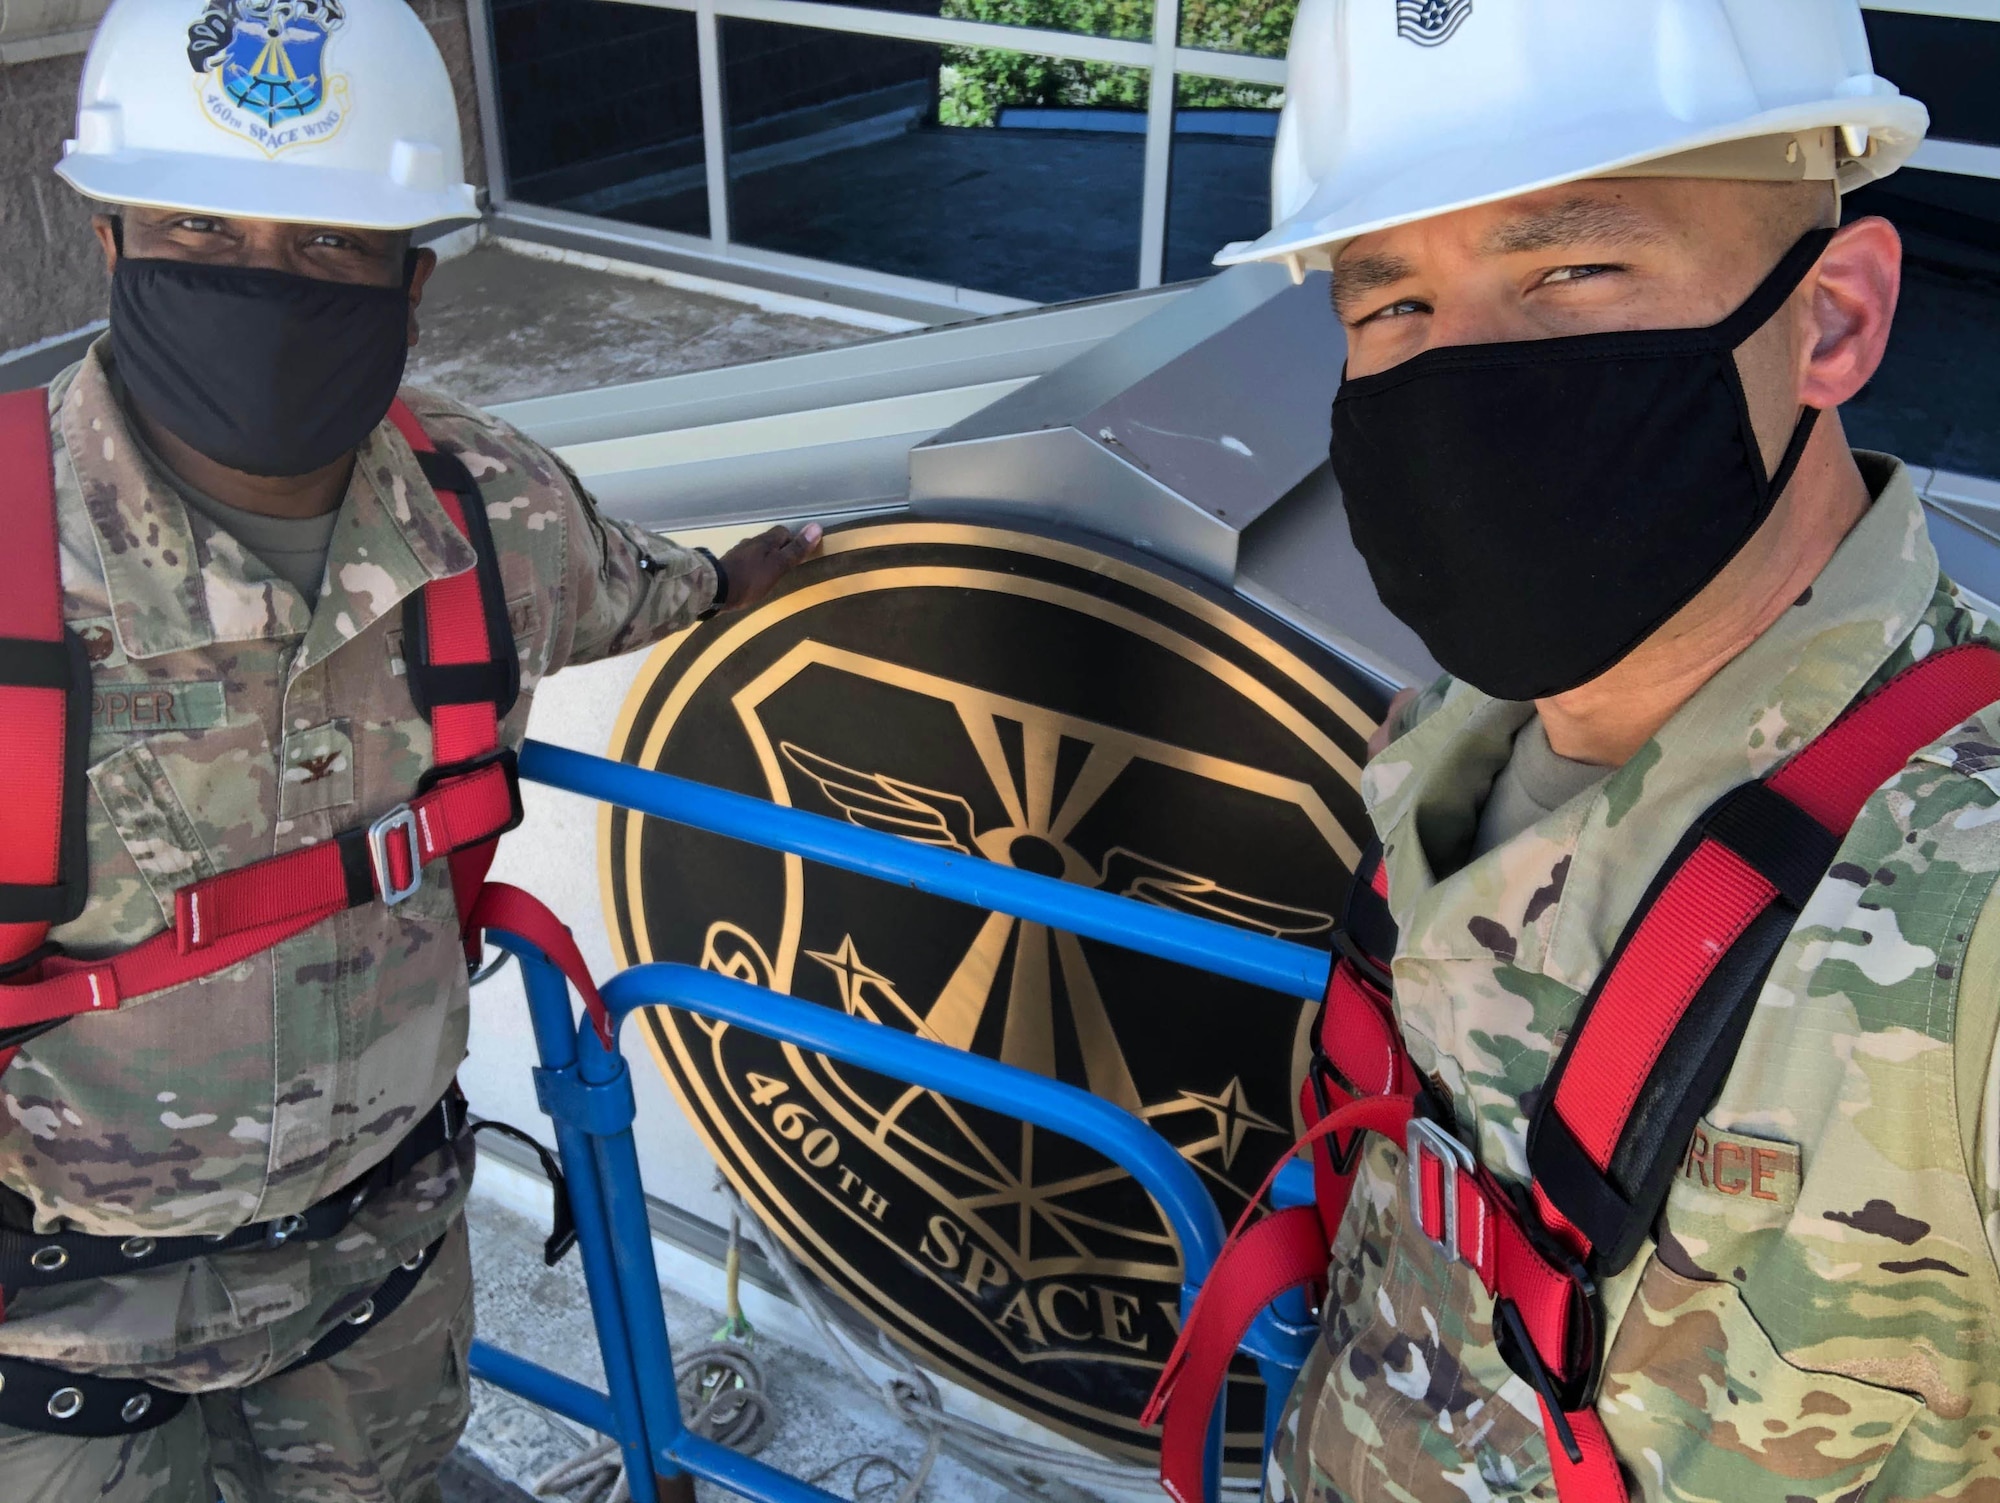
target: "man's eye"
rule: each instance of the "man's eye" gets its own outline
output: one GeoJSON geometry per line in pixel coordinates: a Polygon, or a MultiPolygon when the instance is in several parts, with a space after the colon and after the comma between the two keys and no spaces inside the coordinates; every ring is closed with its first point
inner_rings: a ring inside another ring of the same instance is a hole
{"type": "Polygon", "coordinates": [[[1410,298],[1396,301],[1355,320],[1355,326],[1373,322],[1430,312],[1430,306],[1418,299],[1410,298]]]}
{"type": "Polygon", "coordinates": [[[313,237],[308,243],[313,246],[320,246],[340,250],[354,250],[360,248],[357,243],[347,237],[331,233],[321,233],[313,237]]]}
{"type": "Polygon", "coordinates": [[[219,232],[222,226],[220,220],[196,216],[186,216],[173,221],[174,229],[200,234],[211,234],[219,232]]]}
{"type": "Polygon", "coordinates": [[[1546,274],[1542,280],[1544,286],[1552,283],[1573,282],[1588,279],[1616,269],[1612,266],[1601,264],[1586,264],[1584,265],[1559,267],[1546,274]]]}

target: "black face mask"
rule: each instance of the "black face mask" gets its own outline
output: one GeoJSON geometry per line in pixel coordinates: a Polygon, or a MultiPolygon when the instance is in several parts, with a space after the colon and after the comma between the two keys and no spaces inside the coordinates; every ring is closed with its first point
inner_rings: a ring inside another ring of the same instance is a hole
{"type": "Polygon", "coordinates": [[[1617,664],[1716,577],[1766,519],[1801,457],[1819,412],[1804,410],[1775,474],[1766,474],[1732,352],[1776,314],[1824,251],[1833,231],[1807,234],[1736,312],[1711,328],[1610,333],[1431,350],[1380,374],[1345,381],[1333,405],[1331,456],[1355,542],[1387,607],[1416,632],[1447,672],[1498,698],[1529,701],[1574,689],[1617,664]]]}
{"type": "Polygon", "coordinates": [[[262,476],[302,475],[328,465],[359,446],[388,412],[400,383],[407,353],[407,288],[369,286],[321,280],[274,270],[119,257],[112,279],[110,330],[115,367],[130,394],[147,416],[209,458],[234,470],[262,476]]]}

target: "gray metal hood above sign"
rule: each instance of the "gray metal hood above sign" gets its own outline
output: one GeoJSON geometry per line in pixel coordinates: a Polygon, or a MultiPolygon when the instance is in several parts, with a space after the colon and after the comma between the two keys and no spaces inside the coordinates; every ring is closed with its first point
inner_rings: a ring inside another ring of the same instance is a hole
{"type": "Polygon", "coordinates": [[[1326,276],[1315,273],[1296,286],[1281,267],[1245,264],[1202,283],[1040,378],[991,403],[914,448],[910,455],[910,507],[920,515],[1006,519],[1095,533],[1234,590],[1391,684],[1420,681],[1438,670],[1420,640],[1383,608],[1348,533],[1340,496],[1327,461],[1331,405],[1344,357],[1344,333],[1332,310],[1326,276]]]}
{"type": "Polygon", "coordinates": [[[1281,268],[1257,265],[1231,268],[1036,381],[980,410],[916,447],[909,456],[912,510],[962,514],[966,507],[1081,527],[1146,550],[1226,586],[1236,573],[1244,531],[1326,461],[1330,410],[1345,341],[1321,275],[1295,286],[1281,268]]]}

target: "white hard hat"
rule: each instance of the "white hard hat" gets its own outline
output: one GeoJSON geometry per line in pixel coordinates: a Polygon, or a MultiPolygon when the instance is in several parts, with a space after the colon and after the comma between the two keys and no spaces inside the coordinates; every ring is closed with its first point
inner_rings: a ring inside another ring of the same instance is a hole
{"type": "Polygon", "coordinates": [[[114,0],[93,37],[80,85],[77,130],[56,170],[71,186],[101,201],[273,220],[405,230],[479,215],[474,190],[466,183],[453,86],[433,40],[406,0],[114,0]]]}
{"type": "Polygon", "coordinates": [[[1273,165],[1274,228],[1258,240],[1225,246],[1217,264],[1280,259],[1293,267],[1328,266],[1342,244],[1362,234],[1585,178],[1647,175],[1836,180],[1847,190],[1891,173],[1909,158],[1929,125],[1926,108],[1874,74],[1858,0],[1301,0],[1288,53],[1289,75],[1273,165]]]}

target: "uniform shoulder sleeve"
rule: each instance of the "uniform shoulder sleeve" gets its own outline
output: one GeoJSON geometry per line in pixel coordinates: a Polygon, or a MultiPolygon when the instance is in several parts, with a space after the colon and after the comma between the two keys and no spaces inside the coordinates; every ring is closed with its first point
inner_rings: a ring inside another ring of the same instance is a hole
{"type": "Polygon", "coordinates": [[[1954,1045],[1955,1091],[1961,1140],[1996,1262],[2000,1262],[2000,883],[1994,884],[1969,935],[1958,999],[1954,1045]]]}
{"type": "Polygon", "coordinates": [[[480,485],[497,544],[505,554],[512,540],[554,572],[551,645],[546,672],[647,646],[698,618],[713,602],[717,585],[714,567],[705,556],[632,524],[605,517],[578,478],[556,455],[500,419],[444,397],[412,388],[403,397],[435,442],[464,460],[480,485]],[[560,541],[559,557],[547,558],[550,523],[560,541]]]}

